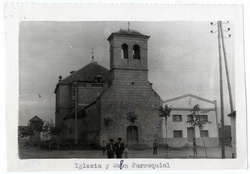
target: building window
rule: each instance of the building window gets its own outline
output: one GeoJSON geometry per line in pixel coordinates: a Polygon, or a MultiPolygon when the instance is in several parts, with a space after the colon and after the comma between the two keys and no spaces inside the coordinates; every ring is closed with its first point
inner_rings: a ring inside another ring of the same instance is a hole
{"type": "Polygon", "coordinates": [[[91,87],[103,87],[103,84],[91,84],[91,87]]]}
{"type": "Polygon", "coordinates": [[[111,67],[112,67],[114,59],[113,51],[113,47],[110,43],[110,61],[111,67]]]}
{"type": "Polygon", "coordinates": [[[174,130],[174,138],[181,138],[182,136],[182,130],[174,130]]]}
{"type": "Polygon", "coordinates": [[[209,133],[208,130],[201,130],[201,136],[204,137],[209,137],[209,133]]]}
{"type": "Polygon", "coordinates": [[[140,46],[136,44],[136,45],[133,46],[133,59],[140,59],[140,46]]]}
{"type": "Polygon", "coordinates": [[[203,121],[208,121],[208,116],[206,115],[200,115],[200,120],[203,121]]]}
{"type": "Polygon", "coordinates": [[[122,45],[121,49],[122,53],[121,55],[123,59],[128,59],[128,45],[126,44],[122,44],[122,45]]]}
{"type": "MultiPolygon", "coordinates": [[[[196,120],[204,121],[208,121],[208,116],[206,115],[198,115],[196,117],[195,116],[196,120]]],[[[193,121],[194,119],[194,116],[192,115],[187,115],[187,121],[193,121]]]]}
{"type": "Polygon", "coordinates": [[[193,121],[193,115],[187,115],[187,121],[193,121]]]}
{"type": "Polygon", "coordinates": [[[173,115],[173,122],[182,122],[182,115],[173,115]]]}

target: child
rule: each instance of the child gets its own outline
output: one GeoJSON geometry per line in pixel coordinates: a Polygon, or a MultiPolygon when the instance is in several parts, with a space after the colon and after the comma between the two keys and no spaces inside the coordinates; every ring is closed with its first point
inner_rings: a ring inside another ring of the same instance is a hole
{"type": "Polygon", "coordinates": [[[193,138],[193,155],[196,156],[197,156],[197,143],[195,138],[193,138]]]}
{"type": "Polygon", "coordinates": [[[157,155],[157,152],[158,144],[156,139],[153,144],[153,155],[157,155]]]}
{"type": "Polygon", "coordinates": [[[128,156],[128,144],[125,145],[124,154],[125,158],[129,157],[128,156]]]}
{"type": "Polygon", "coordinates": [[[104,140],[103,141],[101,145],[102,150],[103,154],[104,157],[106,149],[106,144],[104,140]]]}

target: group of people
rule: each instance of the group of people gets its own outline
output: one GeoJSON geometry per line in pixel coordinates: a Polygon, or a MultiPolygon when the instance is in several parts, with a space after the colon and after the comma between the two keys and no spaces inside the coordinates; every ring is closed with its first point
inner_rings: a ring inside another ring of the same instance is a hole
{"type": "MultiPolygon", "coordinates": [[[[124,143],[123,143],[121,138],[119,138],[118,137],[117,142],[114,143],[114,140],[110,138],[109,141],[110,142],[106,144],[104,140],[103,141],[101,145],[103,154],[104,157],[106,150],[108,158],[114,158],[116,154],[116,158],[122,158],[124,153],[124,157],[127,158],[128,156],[128,145],[127,143],[124,147],[124,143]]],[[[157,155],[157,151],[158,145],[157,141],[155,140],[153,144],[153,155],[157,155]]]]}
{"type": "Polygon", "coordinates": [[[116,158],[122,158],[123,154],[123,152],[126,159],[128,156],[128,145],[127,143],[124,147],[124,143],[123,143],[121,138],[119,138],[118,137],[117,142],[114,143],[114,140],[110,138],[109,141],[110,142],[106,144],[104,140],[102,144],[102,151],[104,156],[106,151],[107,151],[107,154],[108,158],[114,158],[116,154],[116,158]]]}

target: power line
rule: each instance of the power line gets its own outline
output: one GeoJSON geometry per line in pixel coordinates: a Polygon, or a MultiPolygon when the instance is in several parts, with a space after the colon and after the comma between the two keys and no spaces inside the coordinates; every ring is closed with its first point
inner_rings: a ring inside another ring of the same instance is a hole
{"type": "Polygon", "coordinates": [[[208,43],[201,47],[199,47],[183,55],[173,59],[163,64],[161,64],[155,67],[150,67],[153,68],[159,68],[161,66],[173,61],[174,60],[176,60],[185,56],[192,53],[197,50],[201,49],[207,46],[208,45],[209,45],[214,42],[217,40],[215,40],[213,41],[208,43]]]}
{"type": "Polygon", "coordinates": [[[155,59],[157,60],[153,59],[163,54],[168,53],[167,55],[175,51],[176,50],[177,50],[190,43],[194,41],[202,36],[204,36],[206,34],[209,34],[204,32],[206,32],[210,30],[208,29],[206,29],[204,30],[198,34],[191,38],[190,38],[187,40],[177,45],[171,50],[166,50],[165,52],[161,53],[160,54],[156,56],[151,59],[150,60],[150,61],[155,62],[160,59],[155,59]],[[177,47],[181,46],[180,47],[180,48],[177,47]],[[205,33],[204,35],[203,33],[204,33],[205,33]],[[178,49],[175,49],[176,48],[178,49]]]}
{"type": "MultiPolygon", "coordinates": [[[[168,55],[169,55],[175,51],[180,50],[178,49],[182,48],[192,42],[201,37],[200,35],[199,37],[198,37],[195,39],[189,42],[184,44],[180,47],[173,50],[167,54],[163,56],[162,56],[158,59],[154,61],[153,60],[150,64],[154,63],[160,60],[162,60],[162,58],[167,56],[168,55]]],[[[206,34],[207,34],[207,33],[206,32],[206,34]]],[[[203,34],[203,36],[204,36],[204,35],[203,34]]]]}

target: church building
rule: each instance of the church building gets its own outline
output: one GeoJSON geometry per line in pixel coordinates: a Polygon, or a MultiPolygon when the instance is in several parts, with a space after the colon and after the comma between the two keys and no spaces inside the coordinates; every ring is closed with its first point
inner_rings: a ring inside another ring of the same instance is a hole
{"type": "Polygon", "coordinates": [[[72,74],[64,79],[61,76],[55,90],[56,98],[56,126],[60,128],[62,138],[67,139],[84,139],[93,142],[101,143],[104,139],[107,142],[109,138],[118,139],[116,138],[121,137],[125,143],[145,144],[152,147],[154,139],[160,141],[162,136],[161,127],[161,119],[158,113],[158,109],[162,104],[160,96],[153,90],[152,85],[148,80],[148,59],[147,55],[148,45],[148,40],[150,36],[144,35],[134,30],[122,30],[112,33],[108,38],[109,43],[110,61],[110,71],[93,61],[81,69],[75,72],[71,72],[72,74]],[[127,118],[130,115],[137,117],[134,122],[127,118]]]}

